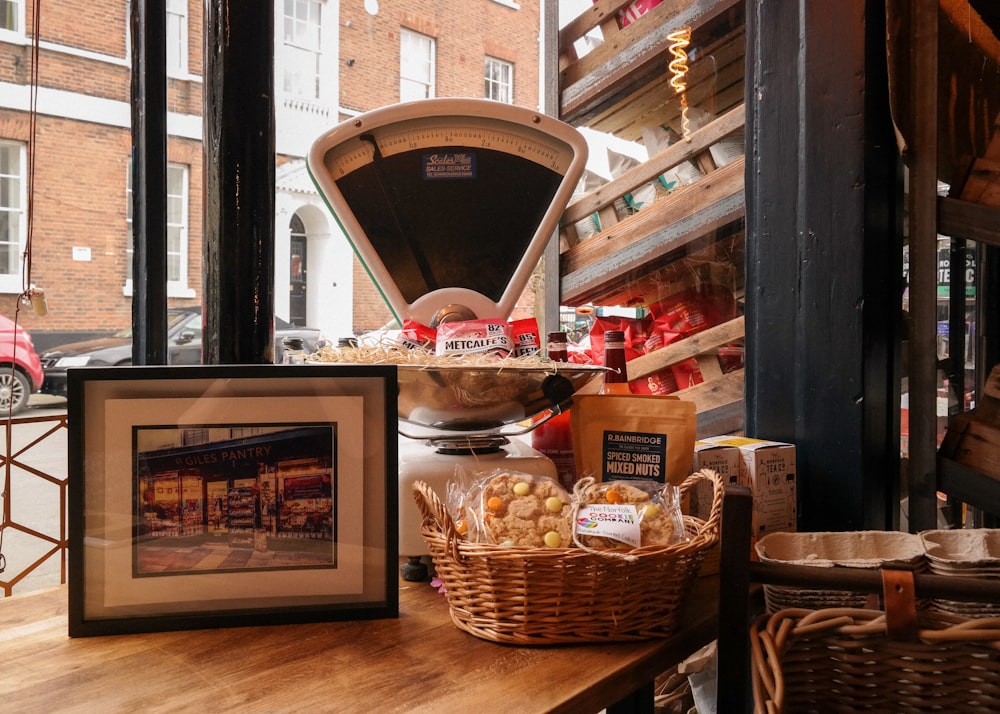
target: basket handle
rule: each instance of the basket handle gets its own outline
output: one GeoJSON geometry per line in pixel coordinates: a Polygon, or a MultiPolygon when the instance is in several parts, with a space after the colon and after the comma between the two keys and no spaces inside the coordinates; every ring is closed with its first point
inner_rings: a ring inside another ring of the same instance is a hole
{"type": "Polygon", "coordinates": [[[455,561],[462,561],[458,547],[460,538],[457,528],[447,509],[433,489],[424,481],[419,480],[414,483],[412,488],[414,497],[422,517],[422,530],[428,528],[436,531],[446,539],[449,554],[455,561]]]}
{"type": "Polygon", "coordinates": [[[725,486],[722,478],[715,470],[705,468],[688,476],[679,486],[682,496],[686,494],[698,482],[703,481],[711,483],[713,487],[713,500],[709,517],[705,522],[704,530],[719,532],[721,525],[723,499],[725,486]]]}

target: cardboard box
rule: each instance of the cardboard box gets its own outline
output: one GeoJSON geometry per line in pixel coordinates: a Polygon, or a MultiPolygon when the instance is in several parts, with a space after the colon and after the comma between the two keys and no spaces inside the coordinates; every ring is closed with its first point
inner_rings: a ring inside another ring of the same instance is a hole
{"type": "MultiPolygon", "coordinates": [[[[739,481],[741,456],[739,448],[735,446],[698,440],[694,446],[694,457],[692,467],[692,472],[709,469],[718,473],[725,485],[744,485],[739,481]]],[[[714,494],[708,483],[697,483],[689,495],[688,514],[706,520],[711,512],[712,502],[714,494]]]]}
{"type": "Polygon", "coordinates": [[[755,540],[768,533],[797,530],[796,455],[794,444],[741,437],[722,436],[705,438],[701,441],[712,444],[736,447],[740,451],[739,476],[738,484],[750,487],[753,495],[753,536],[755,540]]]}
{"type": "MultiPolygon", "coordinates": [[[[696,441],[692,466],[692,473],[704,469],[710,469],[717,472],[725,485],[739,484],[741,455],[739,449],[735,446],[696,441]]],[[[689,500],[685,511],[695,517],[707,520],[710,516],[714,498],[714,491],[709,484],[698,482],[688,493],[689,500]]],[[[700,577],[719,573],[721,548],[717,543],[706,555],[700,570],[700,577]]]]}

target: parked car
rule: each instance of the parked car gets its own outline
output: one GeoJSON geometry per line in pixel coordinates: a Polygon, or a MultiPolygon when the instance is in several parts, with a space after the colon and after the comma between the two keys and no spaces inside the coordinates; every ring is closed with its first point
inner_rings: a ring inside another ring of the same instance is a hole
{"type": "Polygon", "coordinates": [[[0,314],[0,419],[21,412],[27,405],[31,394],[41,388],[43,381],[43,369],[39,357],[34,348],[31,336],[21,325],[15,325],[14,321],[0,314]]]}
{"type": "MultiPolygon", "coordinates": [[[[71,367],[93,366],[128,365],[132,363],[132,329],[127,327],[111,336],[62,345],[43,352],[41,361],[44,371],[44,382],[41,388],[42,393],[66,396],[67,387],[67,369],[71,367]]],[[[202,314],[200,309],[174,308],[168,310],[167,323],[167,364],[200,364],[202,356],[202,314]]],[[[286,337],[300,337],[303,341],[303,348],[306,353],[314,352],[323,340],[320,331],[315,328],[294,326],[279,318],[275,318],[275,362],[282,362],[282,340],[286,337]]]]}

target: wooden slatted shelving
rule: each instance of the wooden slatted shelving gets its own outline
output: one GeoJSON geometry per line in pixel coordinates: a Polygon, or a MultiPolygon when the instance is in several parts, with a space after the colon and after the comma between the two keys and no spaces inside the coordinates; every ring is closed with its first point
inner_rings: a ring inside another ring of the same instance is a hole
{"type": "MultiPolygon", "coordinates": [[[[723,284],[741,303],[744,280],[744,133],[745,21],[743,0],[664,0],[630,23],[621,22],[618,14],[632,4],[622,0],[599,0],[560,30],[560,117],[570,124],[644,146],[648,158],[575,198],[564,213],[560,235],[560,303],[569,306],[649,306],[693,284],[723,284]],[[678,30],[690,30],[682,94],[671,83],[677,76],[670,64],[678,30]],[[656,189],[656,199],[637,206],[629,201],[633,193],[656,189]],[[578,226],[599,224],[599,230],[582,233],[578,226]]],[[[742,315],[629,361],[629,380],[641,379],[692,357],[697,360],[703,381],[676,393],[697,402],[700,434],[721,433],[742,429],[743,369],[724,373],[717,358],[719,348],[742,344],[744,332],[742,315]]]]}

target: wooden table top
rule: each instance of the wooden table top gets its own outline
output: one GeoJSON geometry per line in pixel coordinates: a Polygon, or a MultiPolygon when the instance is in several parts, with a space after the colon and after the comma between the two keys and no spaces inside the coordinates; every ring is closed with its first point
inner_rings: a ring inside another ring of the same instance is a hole
{"type": "Polygon", "coordinates": [[[44,713],[81,711],[120,712],[192,711],[203,712],[423,712],[467,714],[553,712],[594,713],[627,697],[716,636],[717,580],[703,577],[695,585],[683,617],[685,629],[674,638],[639,642],[535,647],[496,644],[469,635],[452,624],[446,602],[429,584],[400,581],[400,615],[398,619],[197,630],[70,639],[67,635],[67,589],[63,586],[0,600],[0,711],[44,713]]]}

